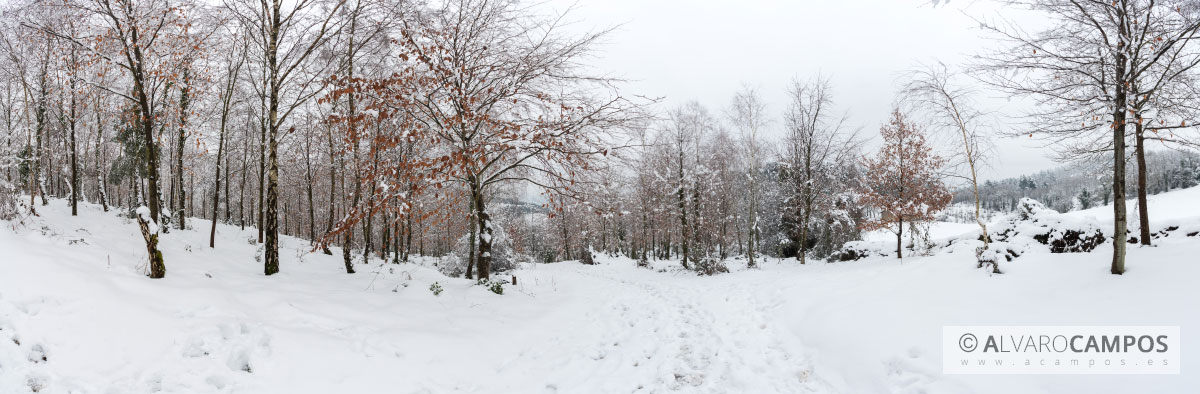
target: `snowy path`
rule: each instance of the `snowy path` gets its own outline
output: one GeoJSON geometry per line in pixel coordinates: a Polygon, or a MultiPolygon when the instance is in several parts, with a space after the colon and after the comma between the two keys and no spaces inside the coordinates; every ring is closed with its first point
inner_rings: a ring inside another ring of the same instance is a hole
{"type": "MultiPolygon", "coordinates": [[[[772,306],[760,303],[747,284],[730,283],[714,287],[712,282],[686,274],[676,275],[646,271],[631,274],[609,267],[564,266],[575,275],[589,278],[576,283],[586,283],[608,296],[594,298],[597,302],[585,312],[585,326],[594,328],[587,344],[571,352],[554,351],[561,359],[554,362],[564,366],[562,376],[553,376],[558,380],[578,384],[589,379],[620,392],[661,392],[671,390],[684,390],[688,392],[829,392],[827,386],[815,377],[806,359],[792,341],[782,336],[790,334],[786,331],[776,331],[768,322],[772,306]],[[662,276],[683,276],[664,281],[662,276]],[[612,382],[614,375],[627,377],[612,382]]],[[[551,338],[549,349],[569,345],[577,340],[568,333],[551,338]]]]}

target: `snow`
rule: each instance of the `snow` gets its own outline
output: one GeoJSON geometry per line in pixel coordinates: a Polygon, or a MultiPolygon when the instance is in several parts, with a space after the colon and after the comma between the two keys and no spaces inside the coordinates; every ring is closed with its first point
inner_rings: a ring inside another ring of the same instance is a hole
{"type": "MultiPolygon", "coordinates": [[[[1200,218],[1200,187],[1194,187],[1148,196],[1148,211],[1151,222],[1152,228],[1160,227],[1157,223],[1170,222],[1192,222],[1200,220],[1187,220],[1200,218]]],[[[1106,223],[1111,227],[1113,211],[1113,206],[1109,204],[1088,209],[1064,213],[1065,216],[1080,218],[1099,218],[1101,223],[1106,223]]],[[[1130,229],[1136,232],[1138,225],[1138,208],[1136,199],[1131,199],[1126,201],[1126,211],[1130,229]]]]}
{"type": "MultiPolygon", "coordinates": [[[[929,223],[929,227],[930,239],[948,238],[970,232],[978,233],[980,230],[979,225],[974,223],[959,223],[938,221],[929,223]]],[[[864,241],[886,243],[890,245],[893,250],[895,249],[896,236],[894,232],[887,230],[876,230],[864,234],[864,241]]],[[[909,232],[908,224],[905,224],[904,234],[904,242],[908,244],[909,232]]]]}
{"type": "MultiPolygon", "coordinates": [[[[678,262],[652,261],[653,269],[637,268],[634,261],[597,254],[597,266],[568,263],[524,265],[511,273],[520,279],[498,296],[469,280],[445,277],[435,269],[436,257],[420,257],[416,263],[359,265],[359,274],[345,275],[338,249],[330,256],[310,252],[308,241],[287,237],[281,239],[281,273],[267,277],[255,260],[254,229],[219,225],[216,249],[207,248],[207,220],[191,219],[196,229],[163,233],[160,243],[168,269],[166,279],[145,278],[146,251],[136,223],[92,204],[80,204],[80,217],[71,217],[65,200],[53,200],[31,224],[0,227],[0,393],[156,393],[664,393],[1055,393],[1192,392],[1200,383],[1192,347],[1185,348],[1181,375],[941,375],[941,327],[945,325],[1179,325],[1187,338],[1200,337],[1200,314],[1194,313],[1200,265],[1188,256],[1200,255],[1200,238],[1173,233],[1152,247],[1130,246],[1126,275],[1109,275],[1110,243],[1090,253],[1056,254],[1034,247],[1013,262],[1001,262],[1002,276],[977,269],[970,242],[957,242],[926,257],[872,257],[852,262],[800,264],[766,258],[759,269],[747,270],[739,260],[729,262],[732,273],[703,277],[678,269],[678,262]],[[429,290],[434,282],[444,289],[438,297],[429,290]]],[[[1200,228],[1199,187],[1155,196],[1152,214],[1155,221],[1200,228]]],[[[937,224],[931,230],[936,244],[977,231],[977,226],[937,224]]],[[[1110,208],[1063,214],[1103,223],[1110,208]]]]}
{"type": "Polygon", "coordinates": [[[149,207],[143,206],[139,206],[135,211],[135,212],[141,220],[147,223],[148,232],[153,235],[159,233],[159,228],[157,223],[152,216],[152,213],[149,207]]]}

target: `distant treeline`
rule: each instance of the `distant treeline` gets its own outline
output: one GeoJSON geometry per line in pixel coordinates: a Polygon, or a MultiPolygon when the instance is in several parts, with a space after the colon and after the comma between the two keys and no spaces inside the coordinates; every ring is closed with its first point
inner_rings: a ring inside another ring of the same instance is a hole
{"type": "MultiPolygon", "coordinates": [[[[982,207],[987,210],[1005,212],[1014,211],[1021,197],[1030,197],[1057,211],[1064,212],[1108,204],[1112,201],[1111,180],[1111,163],[1093,162],[1078,162],[1030,175],[985,182],[980,186],[982,207]]],[[[1200,154],[1189,151],[1147,151],[1147,193],[1153,194],[1200,185],[1200,154]]],[[[955,192],[954,203],[968,203],[974,200],[970,190],[964,188],[955,192]]],[[[1130,196],[1135,195],[1137,182],[1127,182],[1126,188],[1130,196]]],[[[1136,180],[1136,166],[1127,166],[1129,179],[1136,180]]]]}

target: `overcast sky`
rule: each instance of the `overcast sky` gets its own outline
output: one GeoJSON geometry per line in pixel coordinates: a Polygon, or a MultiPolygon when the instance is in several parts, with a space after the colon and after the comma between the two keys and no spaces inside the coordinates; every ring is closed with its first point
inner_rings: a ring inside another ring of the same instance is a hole
{"type": "MultiPolygon", "coordinates": [[[[956,1],[934,8],[918,0],[863,0],[851,1],[783,0],[551,0],[543,6],[560,12],[575,4],[569,19],[575,22],[572,28],[593,30],[618,25],[595,60],[597,69],[631,80],[628,91],[663,98],[663,110],[694,99],[718,114],[723,114],[734,92],[744,83],[757,88],[766,99],[773,117],[773,135],[779,135],[782,115],[786,105],[785,88],[793,78],[810,79],[820,73],[831,79],[839,111],[848,111],[851,125],[862,128],[863,135],[874,136],[891,111],[902,73],[924,63],[942,62],[959,66],[983,49],[997,44],[985,37],[971,17],[996,16],[996,6],[987,1],[956,1]]],[[[1048,156],[1052,153],[1027,139],[997,139],[997,156],[982,176],[988,180],[1036,172],[1056,165],[1048,156]]],[[[1014,112],[1012,108],[1003,108],[1004,100],[992,99],[1004,112],[1014,112]]],[[[998,97],[998,93],[984,92],[985,96],[998,97]]]]}

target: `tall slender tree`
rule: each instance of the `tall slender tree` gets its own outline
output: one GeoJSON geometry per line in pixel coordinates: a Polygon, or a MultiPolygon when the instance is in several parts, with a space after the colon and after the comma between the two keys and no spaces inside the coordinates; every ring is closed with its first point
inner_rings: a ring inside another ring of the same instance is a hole
{"type": "Polygon", "coordinates": [[[262,94],[265,104],[263,117],[266,135],[266,193],[261,231],[265,233],[264,273],[269,276],[279,271],[279,155],[279,141],[284,126],[296,109],[321,92],[317,80],[322,73],[309,61],[320,46],[325,43],[338,26],[334,17],[347,0],[331,0],[327,3],[319,0],[300,0],[286,3],[281,0],[227,0],[226,5],[237,17],[247,32],[247,36],[254,44],[255,54],[262,70],[264,90],[262,94]],[[314,69],[304,69],[307,65],[314,69]]]}

